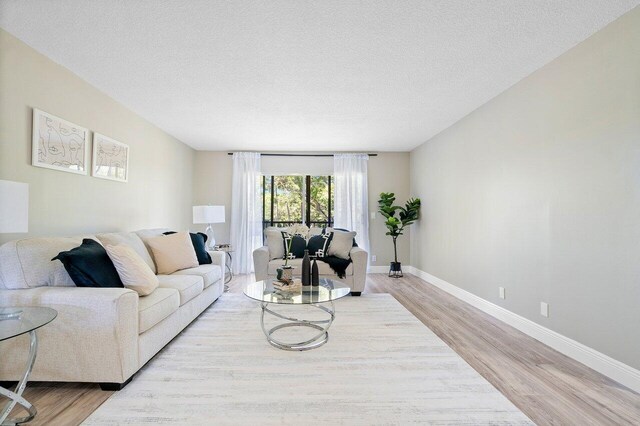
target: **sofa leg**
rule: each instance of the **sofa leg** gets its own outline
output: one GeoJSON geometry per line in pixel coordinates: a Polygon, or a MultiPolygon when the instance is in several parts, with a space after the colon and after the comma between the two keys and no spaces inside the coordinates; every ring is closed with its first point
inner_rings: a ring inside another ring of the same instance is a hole
{"type": "Polygon", "coordinates": [[[121,390],[130,383],[133,377],[132,375],[131,377],[124,382],[122,383],[99,383],[101,390],[106,391],[119,391],[121,390]]]}
{"type": "Polygon", "coordinates": [[[361,296],[361,292],[351,292],[351,295],[354,296],[361,296]]]}

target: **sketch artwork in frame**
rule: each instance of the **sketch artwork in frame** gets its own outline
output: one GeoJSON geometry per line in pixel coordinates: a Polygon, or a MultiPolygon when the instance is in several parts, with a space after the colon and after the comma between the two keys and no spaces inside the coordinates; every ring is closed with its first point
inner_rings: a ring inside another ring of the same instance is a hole
{"type": "Polygon", "coordinates": [[[122,182],[128,182],[129,146],[98,133],[94,132],[93,141],[93,149],[92,176],[122,182]]]}
{"type": "Polygon", "coordinates": [[[62,171],[86,175],[88,166],[89,136],[89,130],[46,112],[33,108],[32,148],[32,165],[62,171]]]}

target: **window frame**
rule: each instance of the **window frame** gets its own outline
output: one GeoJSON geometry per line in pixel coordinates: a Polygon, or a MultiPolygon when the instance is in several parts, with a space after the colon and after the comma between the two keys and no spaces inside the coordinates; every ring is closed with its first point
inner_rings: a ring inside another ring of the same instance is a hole
{"type": "MultiPolygon", "coordinates": [[[[309,227],[321,225],[332,228],[334,220],[332,213],[332,175],[327,175],[327,182],[328,198],[327,202],[328,212],[328,216],[327,221],[311,221],[311,175],[305,175],[305,192],[304,196],[305,210],[305,217],[302,223],[309,227]]],[[[274,221],[275,185],[275,175],[270,175],[270,217],[266,218],[266,197],[267,175],[262,175],[262,198],[263,216],[262,214],[263,229],[267,227],[292,225],[300,222],[290,221],[274,221]]]]}

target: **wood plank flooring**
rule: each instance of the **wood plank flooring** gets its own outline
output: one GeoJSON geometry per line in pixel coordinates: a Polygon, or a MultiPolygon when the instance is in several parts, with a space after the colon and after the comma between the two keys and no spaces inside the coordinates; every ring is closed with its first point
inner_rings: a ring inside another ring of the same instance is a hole
{"type": "MultiPolygon", "coordinates": [[[[640,395],[573,360],[416,277],[408,275],[400,279],[392,279],[383,274],[369,274],[365,292],[382,292],[391,294],[530,418],[539,425],[607,425],[640,424],[640,395]]],[[[111,395],[92,384],[66,384],[30,383],[25,393],[26,398],[37,406],[39,414],[32,425],[77,425],[111,395]]],[[[241,292],[243,284],[252,278],[248,276],[237,276],[230,284],[230,292],[241,292]]]]}

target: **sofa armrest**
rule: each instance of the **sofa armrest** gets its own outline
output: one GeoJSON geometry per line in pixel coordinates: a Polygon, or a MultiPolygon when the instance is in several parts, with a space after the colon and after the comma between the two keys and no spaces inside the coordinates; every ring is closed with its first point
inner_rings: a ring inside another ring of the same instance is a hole
{"type": "Polygon", "coordinates": [[[267,279],[268,275],[269,254],[269,250],[267,246],[263,246],[253,251],[254,270],[256,282],[267,279]]]}
{"type": "MultiPolygon", "coordinates": [[[[138,370],[138,296],[136,292],[122,288],[39,287],[30,289],[0,290],[0,306],[44,306],[57,310],[58,316],[53,322],[37,330],[39,343],[38,355],[31,379],[38,381],[62,381],[123,383],[138,370]]],[[[22,336],[2,342],[3,361],[0,365],[0,380],[17,380],[19,373],[23,370],[28,352],[28,337],[22,336]]]]}
{"type": "Polygon", "coordinates": [[[359,247],[353,247],[350,252],[350,256],[352,260],[354,269],[353,274],[353,281],[352,292],[360,292],[364,291],[366,281],[366,277],[368,261],[368,252],[363,249],[359,247]]]}
{"type": "Polygon", "coordinates": [[[226,274],[227,270],[226,265],[227,257],[227,253],[222,251],[208,251],[212,259],[212,264],[218,265],[221,269],[221,282],[224,283],[226,282],[226,274]]]}

